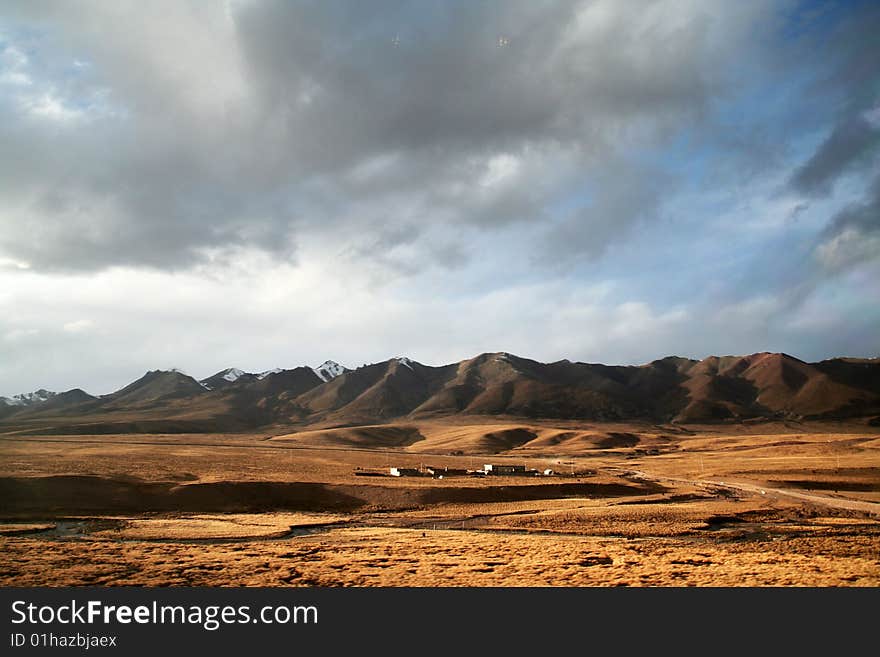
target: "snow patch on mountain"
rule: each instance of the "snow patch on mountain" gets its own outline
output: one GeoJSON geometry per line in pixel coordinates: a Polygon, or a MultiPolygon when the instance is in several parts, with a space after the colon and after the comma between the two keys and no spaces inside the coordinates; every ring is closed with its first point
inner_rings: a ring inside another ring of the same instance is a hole
{"type": "Polygon", "coordinates": [[[222,377],[224,380],[231,382],[237,381],[236,380],[247,373],[237,368],[230,368],[225,371],[222,377]]]}
{"type": "Polygon", "coordinates": [[[272,368],[274,369],[267,370],[256,375],[259,380],[263,379],[270,375],[279,373],[283,371],[281,368],[272,368]]]}
{"type": "Polygon", "coordinates": [[[162,373],[170,373],[179,374],[188,377],[193,378],[189,373],[179,368],[173,367],[167,370],[155,370],[155,372],[162,373]]]}
{"type": "Polygon", "coordinates": [[[406,357],[397,357],[394,360],[398,361],[402,365],[407,367],[412,370],[413,369],[412,365],[414,361],[406,357]]]}
{"type": "Polygon", "coordinates": [[[27,406],[44,402],[54,397],[57,393],[43,389],[41,389],[33,392],[17,394],[11,397],[0,397],[0,401],[12,406],[27,406]]]}
{"type": "Polygon", "coordinates": [[[332,380],[349,370],[334,361],[328,360],[316,368],[312,368],[312,370],[322,381],[327,382],[332,380]]]}

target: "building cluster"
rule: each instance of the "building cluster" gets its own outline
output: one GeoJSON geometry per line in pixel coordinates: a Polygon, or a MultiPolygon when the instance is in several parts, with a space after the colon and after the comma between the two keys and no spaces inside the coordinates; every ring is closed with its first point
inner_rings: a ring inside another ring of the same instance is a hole
{"type": "Polygon", "coordinates": [[[483,468],[474,470],[431,466],[423,465],[417,468],[413,467],[390,467],[389,472],[390,476],[401,477],[430,477],[439,479],[452,476],[527,476],[554,475],[553,471],[548,469],[543,471],[516,464],[484,464],[483,468]]]}

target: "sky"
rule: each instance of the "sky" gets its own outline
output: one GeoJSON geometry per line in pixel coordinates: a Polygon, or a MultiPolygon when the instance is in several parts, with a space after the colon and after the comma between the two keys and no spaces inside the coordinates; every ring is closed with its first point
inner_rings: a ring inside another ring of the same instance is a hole
{"type": "Polygon", "coordinates": [[[401,355],[435,366],[498,350],[540,360],[640,364],[669,355],[693,357],[779,351],[810,361],[839,356],[880,357],[880,4],[874,2],[647,0],[194,1],[11,1],[0,6],[0,395],[80,387],[93,394],[111,393],[150,370],[178,368],[200,379],[233,365],[247,371],[318,364],[330,358],[351,368],[401,355]]]}

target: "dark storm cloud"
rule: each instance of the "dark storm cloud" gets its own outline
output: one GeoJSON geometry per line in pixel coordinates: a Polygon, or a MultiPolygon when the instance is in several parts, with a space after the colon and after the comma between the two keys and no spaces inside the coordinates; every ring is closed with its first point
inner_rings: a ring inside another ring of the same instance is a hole
{"type": "Polygon", "coordinates": [[[808,160],[797,171],[789,183],[792,189],[811,198],[821,198],[832,194],[838,182],[848,177],[860,183],[864,191],[841,210],[832,214],[817,240],[815,250],[822,269],[814,274],[818,281],[869,260],[880,258],[880,177],[877,173],[880,162],[880,120],[880,85],[876,85],[878,92],[877,104],[869,108],[858,107],[858,112],[841,120],[808,160]]]}
{"type": "Polygon", "coordinates": [[[813,155],[795,173],[791,181],[792,187],[797,191],[813,196],[826,195],[830,193],[834,182],[845,173],[870,165],[880,145],[880,131],[862,114],[845,118],[821,144],[813,155]]]}
{"type": "Polygon", "coordinates": [[[864,232],[880,232],[880,175],[876,175],[865,196],[863,202],[847,208],[835,216],[827,230],[832,234],[839,232],[847,228],[855,228],[864,232]]]}
{"type": "Polygon", "coordinates": [[[587,3],[479,2],[384,3],[378,12],[375,5],[269,2],[247,5],[236,18],[238,38],[265,115],[279,119],[296,148],[295,157],[313,166],[344,166],[376,151],[427,151],[431,156],[514,148],[545,139],[572,140],[587,147],[586,138],[606,140],[609,126],[625,133],[631,121],[643,117],[655,121],[664,116],[697,111],[711,90],[710,77],[699,60],[709,16],[699,14],[666,27],[661,19],[643,27],[639,25],[640,6],[619,3],[616,7],[596,5],[595,25],[591,25],[587,3]]]}
{"type": "MultiPolygon", "coordinates": [[[[298,238],[330,229],[391,234],[415,223],[437,229],[458,223],[488,229],[513,223],[547,221],[546,206],[604,177],[601,162],[634,148],[655,146],[662,135],[698,119],[725,83],[724,69],[742,37],[766,9],[725,4],[711,12],[676,3],[466,2],[248,2],[231,4],[226,16],[221,7],[203,4],[21,4],[9,9],[4,43],[12,47],[31,33],[20,73],[31,77],[31,87],[2,90],[3,214],[24,229],[2,231],[0,247],[7,256],[29,262],[35,270],[100,269],[117,264],[185,269],[220,251],[253,246],[283,259],[295,259],[298,238]],[[34,111],[36,93],[62,108],[52,116],[34,111]],[[63,73],[74,59],[88,63],[72,86],[63,73]],[[91,96],[103,98],[100,107],[83,102],[91,96]]],[[[636,166],[622,175],[628,188],[600,192],[597,207],[571,220],[592,232],[591,240],[564,239],[556,248],[595,256],[603,244],[623,232],[657,200],[654,183],[639,179],[636,166]]],[[[424,244],[416,234],[414,247],[424,251],[404,271],[434,261],[449,267],[465,261],[462,250],[450,240],[424,244]]]]}
{"type": "Polygon", "coordinates": [[[659,169],[625,163],[606,163],[602,170],[593,179],[593,185],[586,189],[588,200],[585,204],[556,223],[548,232],[548,240],[541,256],[558,264],[568,264],[572,258],[585,256],[592,258],[599,255],[618,237],[627,235],[638,222],[655,220],[662,211],[664,197],[674,194],[676,182],[673,177],[659,169]]]}
{"type": "MultiPolygon", "coordinates": [[[[862,3],[849,8],[829,31],[823,30],[805,41],[799,53],[816,61],[819,70],[815,82],[806,89],[803,101],[808,108],[815,98],[831,99],[838,109],[831,125],[813,152],[794,171],[788,181],[788,190],[812,202],[840,194],[843,207],[830,212],[824,226],[811,244],[821,268],[808,267],[796,289],[804,290],[803,296],[825,281],[864,262],[880,258],[880,151],[880,44],[876,36],[880,28],[880,8],[874,3],[862,3]]],[[[834,11],[843,11],[843,7],[831,6],[834,11]]]]}
{"type": "Polygon", "coordinates": [[[834,272],[848,269],[863,262],[880,259],[880,174],[874,178],[870,187],[861,201],[853,204],[835,215],[821,236],[817,251],[820,260],[827,270],[834,272]]]}

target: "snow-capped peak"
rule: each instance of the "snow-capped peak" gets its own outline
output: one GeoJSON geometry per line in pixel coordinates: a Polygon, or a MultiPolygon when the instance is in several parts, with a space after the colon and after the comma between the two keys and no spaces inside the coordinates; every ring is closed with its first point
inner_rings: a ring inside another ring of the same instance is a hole
{"type": "Polygon", "coordinates": [[[258,374],[257,373],[257,378],[261,380],[265,378],[270,375],[279,373],[283,371],[281,368],[272,368],[274,369],[267,370],[258,374]]]}
{"type": "Polygon", "coordinates": [[[347,369],[334,361],[328,360],[316,368],[312,368],[312,370],[322,381],[327,382],[334,379],[347,371],[347,369]]]}
{"type": "Polygon", "coordinates": [[[233,382],[245,374],[245,372],[237,368],[229,368],[223,374],[222,378],[229,382],[233,382]]]}
{"type": "Polygon", "coordinates": [[[15,406],[25,406],[44,402],[54,397],[57,393],[41,389],[33,392],[17,394],[10,398],[4,397],[0,397],[0,401],[4,402],[8,405],[15,406]]]}
{"type": "Polygon", "coordinates": [[[413,361],[410,359],[406,357],[398,357],[394,359],[400,363],[400,364],[409,368],[409,369],[413,369],[412,367],[413,361]]]}
{"type": "Polygon", "coordinates": [[[172,367],[166,370],[155,370],[155,372],[165,374],[169,373],[180,374],[180,375],[190,377],[189,373],[179,368],[175,367],[172,367]]]}

